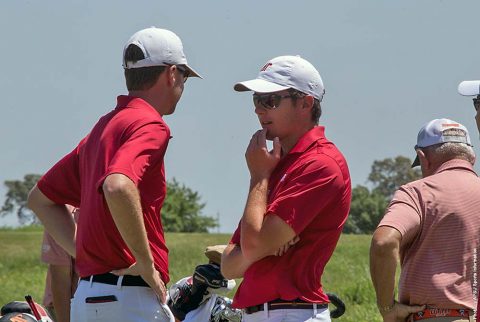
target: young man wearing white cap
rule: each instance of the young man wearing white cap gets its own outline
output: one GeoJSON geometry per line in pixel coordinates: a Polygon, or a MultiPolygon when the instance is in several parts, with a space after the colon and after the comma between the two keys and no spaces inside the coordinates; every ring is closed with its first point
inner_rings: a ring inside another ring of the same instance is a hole
{"type": "Polygon", "coordinates": [[[394,196],[373,236],[370,254],[371,277],[377,294],[377,304],[384,321],[416,321],[425,320],[426,322],[473,321],[474,297],[473,292],[476,250],[479,246],[480,221],[478,214],[480,207],[480,181],[473,169],[475,156],[467,129],[463,125],[448,119],[435,119],[424,125],[418,134],[416,148],[417,157],[412,166],[421,166],[423,178],[400,187],[394,196]],[[401,275],[398,285],[399,293],[397,302],[394,292],[396,267],[399,257],[401,265],[401,275]]]}
{"type": "Polygon", "coordinates": [[[244,278],[234,297],[235,308],[244,308],[244,321],[330,321],[328,306],[328,297],[322,289],[321,278],[325,266],[333,252],[348,214],[351,196],[351,186],[349,172],[345,159],[336,147],[324,137],[324,126],[317,126],[321,112],[320,104],[324,94],[323,82],[317,70],[307,61],[297,56],[280,56],[271,60],[264,65],[256,79],[235,84],[236,91],[253,91],[253,104],[262,128],[254,134],[246,151],[246,159],[251,178],[249,194],[241,221],[222,257],[222,272],[226,278],[244,278]],[[273,151],[267,151],[266,139],[273,140],[273,151]]]}
{"type": "Polygon", "coordinates": [[[118,96],[116,108],[101,118],[86,138],[71,152],[46,173],[32,190],[29,197],[29,206],[35,212],[54,239],[76,259],[76,268],[81,278],[72,302],[71,321],[169,321],[161,305],[166,299],[165,284],[169,282],[168,267],[168,250],[165,243],[160,214],[166,191],[166,184],[163,159],[170,137],[170,131],[162,116],[173,113],[184,89],[184,83],[189,76],[200,77],[195,71],[188,66],[181,40],[171,31],[152,27],[137,32],[128,41],[124,48],[123,63],[126,82],[129,94],[118,96]],[[83,208],[77,229],[64,204],[83,208]]]}

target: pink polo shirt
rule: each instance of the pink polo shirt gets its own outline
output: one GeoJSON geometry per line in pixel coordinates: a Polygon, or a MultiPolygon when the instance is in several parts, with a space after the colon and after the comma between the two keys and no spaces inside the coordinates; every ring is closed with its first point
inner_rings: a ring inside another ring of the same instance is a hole
{"type": "MultiPolygon", "coordinates": [[[[46,231],[44,231],[41,252],[41,261],[47,264],[61,266],[66,266],[70,267],[72,280],[71,287],[72,298],[75,291],[78,278],[75,273],[73,265],[74,261],[72,257],[59,245],[55,241],[46,231]]],[[[47,271],[44,294],[43,303],[44,306],[49,307],[53,306],[52,284],[50,266],[47,271]]],[[[67,205],[67,207],[72,213],[76,222],[78,221],[79,209],[75,209],[74,207],[67,205]]]]}
{"type": "Polygon", "coordinates": [[[389,226],[398,230],[402,236],[400,248],[401,264],[401,274],[399,284],[399,299],[401,303],[427,305],[440,308],[474,308],[473,284],[474,280],[474,256],[478,257],[480,222],[480,181],[469,162],[461,160],[452,160],[443,164],[435,174],[402,186],[395,194],[379,226],[389,226]]]}

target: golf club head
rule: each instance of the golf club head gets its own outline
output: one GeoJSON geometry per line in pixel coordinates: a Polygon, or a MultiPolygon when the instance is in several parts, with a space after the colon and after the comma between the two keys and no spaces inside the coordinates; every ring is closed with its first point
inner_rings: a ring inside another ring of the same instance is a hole
{"type": "Polygon", "coordinates": [[[480,95],[480,80],[474,80],[470,81],[463,81],[459,84],[458,89],[459,94],[463,95],[464,96],[475,96],[480,95]]]}

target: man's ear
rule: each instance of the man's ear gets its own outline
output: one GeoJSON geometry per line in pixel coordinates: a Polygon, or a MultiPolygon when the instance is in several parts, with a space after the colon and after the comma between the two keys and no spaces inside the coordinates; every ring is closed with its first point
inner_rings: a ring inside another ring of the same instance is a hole
{"type": "Polygon", "coordinates": [[[429,169],[431,164],[426,155],[425,152],[419,149],[417,149],[416,152],[420,162],[422,169],[429,169]]]}
{"type": "Polygon", "coordinates": [[[166,80],[167,84],[169,87],[173,87],[175,83],[177,76],[176,69],[178,68],[174,65],[170,65],[172,66],[166,66],[165,75],[167,79],[166,80]]]}
{"type": "Polygon", "coordinates": [[[302,101],[303,101],[303,105],[302,108],[306,108],[310,110],[313,108],[314,98],[314,97],[310,95],[306,95],[302,101]]]}

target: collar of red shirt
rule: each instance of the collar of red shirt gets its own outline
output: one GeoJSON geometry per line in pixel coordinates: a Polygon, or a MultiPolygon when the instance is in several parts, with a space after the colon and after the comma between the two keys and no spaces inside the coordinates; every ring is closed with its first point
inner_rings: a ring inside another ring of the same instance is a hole
{"type": "Polygon", "coordinates": [[[116,109],[126,108],[130,107],[134,107],[147,108],[152,109],[156,111],[149,103],[142,99],[137,97],[125,95],[119,95],[117,98],[117,104],[116,109]]]}
{"type": "Polygon", "coordinates": [[[461,169],[470,171],[476,174],[471,163],[467,161],[459,159],[454,159],[448,161],[444,163],[436,170],[434,174],[436,174],[444,171],[456,169],[461,169]]]}
{"type": "Polygon", "coordinates": [[[325,128],[322,126],[315,126],[315,127],[307,132],[300,138],[296,144],[289,152],[289,154],[296,153],[302,153],[306,151],[311,145],[315,143],[320,139],[324,139],[325,137],[325,128]]]}

